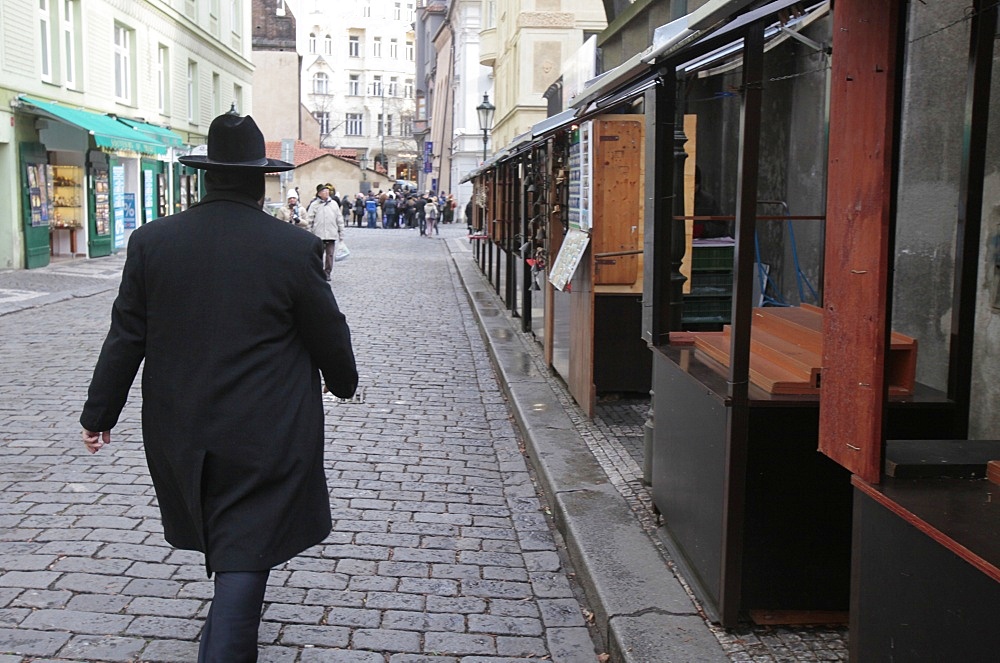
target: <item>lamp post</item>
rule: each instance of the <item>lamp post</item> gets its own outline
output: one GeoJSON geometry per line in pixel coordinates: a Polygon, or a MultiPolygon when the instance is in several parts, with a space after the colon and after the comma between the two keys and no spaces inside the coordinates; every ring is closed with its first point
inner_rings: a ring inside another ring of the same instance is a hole
{"type": "Polygon", "coordinates": [[[476,107],[478,115],[480,128],[483,132],[483,161],[487,160],[487,153],[488,133],[491,129],[495,110],[495,106],[491,104],[488,98],[488,93],[484,93],[484,98],[482,103],[476,107]]]}

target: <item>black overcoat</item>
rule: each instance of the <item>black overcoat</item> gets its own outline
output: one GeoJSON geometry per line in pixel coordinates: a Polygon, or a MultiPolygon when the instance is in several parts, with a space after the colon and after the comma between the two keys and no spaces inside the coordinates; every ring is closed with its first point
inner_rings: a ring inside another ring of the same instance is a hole
{"type": "Polygon", "coordinates": [[[208,572],[266,570],[321,542],[331,530],[331,515],[324,466],[324,419],[320,374],[332,393],[345,399],[355,394],[357,375],[349,329],[323,273],[323,243],[310,233],[266,214],[251,200],[232,193],[209,193],[201,203],[184,212],[143,225],[130,236],[120,290],[113,306],[111,325],[94,372],[80,424],[90,431],[109,431],[116,423],[141,362],[145,361],[142,378],[142,426],[145,452],[161,512],[166,540],[175,547],[205,552],[208,572]]]}

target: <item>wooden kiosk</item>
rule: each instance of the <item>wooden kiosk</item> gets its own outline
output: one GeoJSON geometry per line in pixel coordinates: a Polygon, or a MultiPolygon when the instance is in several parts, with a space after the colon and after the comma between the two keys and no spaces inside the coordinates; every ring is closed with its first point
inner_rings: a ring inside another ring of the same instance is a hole
{"type": "MultiPolygon", "coordinates": [[[[851,470],[816,450],[831,419],[849,426],[863,425],[901,440],[926,438],[950,439],[960,436],[959,411],[953,398],[915,382],[890,391],[885,382],[889,335],[884,308],[865,298],[857,282],[885,284],[886,272],[865,261],[872,251],[886,246],[888,205],[869,206],[855,201],[861,179],[872,178],[864,187],[865,195],[889,196],[890,157],[872,143],[889,135],[894,110],[889,95],[894,51],[871,51],[890,42],[880,31],[898,22],[898,4],[837,2],[833,23],[834,48],[832,80],[852,83],[833,85],[830,113],[825,289],[822,307],[818,309],[819,361],[804,368],[804,388],[775,388],[761,379],[761,361],[772,361],[774,349],[786,359],[802,350],[801,343],[762,345],[753,298],[755,240],[761,172],[762,126],[781,118],[763,116],[764,32],[791,3],[777,2],[749,12],[664,63],[664,84],[647,94],[646,114],[654,113],[656,180],[674,182],[672,189],[650,198],[646,241],[656,262],[647,270],[646,293],[652,309],[646,333],[652,344],[655,424],[652,471],[654,504],[662,518],[662,538],[711,618],[730,628],[748,617],[771,623],[787,620],[844,621],[850,604],[853,526],[851,470]],[[724,336],[695,347],[687,337],[670,337],[680,327],[684,299],[677,274],[684,253],[681,202],[684,136],[671,120],[679,114],[675,65],[733,43],[742,38],[738,177],[731,325],[724,336]],[[846,247],[836,232],[857,231],[859,246],[846,247]],[[831,221],[847,218],[852,205],[864,211],[849,224],[831,221]],[[855,327],[845,327],[844,313],[857,315],[855,327]],[[855,351],[868,347],[863,366],[855,351]],[[840,45],[849,24],[852,41],[840,45]],[[845,98],[859,106],[844,108],[845,98]],[[841,292],[852,299],[838,301],[841,292]]],[[[858,430],[834,432],[840,446],[856,444],[858,430]]],[[[900,370],[912,377],[912,362],[900,370]]]]}
{"type": "Polygon", "coordinates": [[[564,347],[564,357],[553,359],[553,366],[562,373],[572,394],[588,417],[593,415],[597,393],[628,392],[645,393],[649,391],[651,362],[648,350],[641,337],[643,260],[641,242],[643,234],[643,201],[644,115],[602,115],[581,123],[569,145],[568,167],[558,174],[567,179],[568,233],[552,258],[549,279],[557,291],[553,293],[553,345],[564,347]]]}

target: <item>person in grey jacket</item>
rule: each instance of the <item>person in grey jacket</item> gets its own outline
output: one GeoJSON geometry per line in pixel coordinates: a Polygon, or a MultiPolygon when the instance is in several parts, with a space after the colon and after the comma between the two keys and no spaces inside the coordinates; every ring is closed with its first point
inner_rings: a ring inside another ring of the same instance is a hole
{"type": "Polygon", "coordinates": [[[339,203],[335,202],[331,196],[332,185],[326,183],[317,186],[317,197],[309,204],[306,214],[310,231],[323,241],[325,255],[324,260],[324,271],[327,281],[331,281],[336,242],[344,239],[344,221],[339,203]]]}

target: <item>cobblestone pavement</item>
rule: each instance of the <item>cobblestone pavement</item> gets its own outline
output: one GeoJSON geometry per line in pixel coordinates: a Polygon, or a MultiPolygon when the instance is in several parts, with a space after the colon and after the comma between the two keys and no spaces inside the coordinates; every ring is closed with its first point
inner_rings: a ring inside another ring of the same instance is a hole
{"type": "MultiPolygon", "coordinates": [[[[573,663],[598,660],[585,615],[520,450],[516,433],[464,295],[458,291],[444,240],[419,238],[416,231],[350,230],[352,257],[334,268],[334,289],[352,328],[361,377],[359,396],[346,403],[327,396],[327,469],[335,526],[328,540],[271,573],[261,630],[261,662],[472,663],[545,660],[573,663]]],[[[173,550],[165,543],[141,446],[139,389],[135,387],[110,447],[91,457],[79,441],[78,417],[92,367],[107,327],[121,258],[108,258],[0,275],[0,381],[0,663],[36,661],[193,661],[211,587],[198,554],[173,550]]],[[[465,230],[445,227],[444,236],[465,230]]]]}

